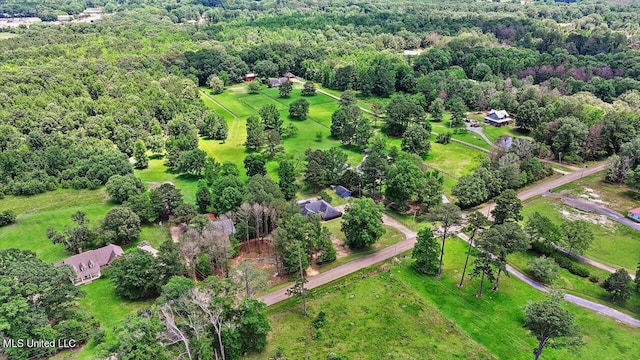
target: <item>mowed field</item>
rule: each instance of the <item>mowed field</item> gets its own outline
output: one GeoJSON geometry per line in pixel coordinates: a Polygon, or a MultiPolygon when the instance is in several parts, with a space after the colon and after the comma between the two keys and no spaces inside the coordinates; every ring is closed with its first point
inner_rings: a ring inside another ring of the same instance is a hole
{"type": "MultiPolygon", "coordinates": [[[[243,160],[247,153],[244,148],[246,137],[246,118],[251,115],[256,115],[262,106],[271,104],[276,106],[279,110],[285,126],[291,123],[298,128],[298,135],[283,140],[283,145],[288,156],[302,157],[307,148],[327,150],[332,147],[339,147],[345,151],[350,165],[355,166],[362,161],[363,156],[360,151],[343,145],[330,137],[331,115],[340,107],[337,100],[318,92],[314,96],[304,97],[310,104],[308,119],[301,121],[289,119],[288,106],[300,97],[300,84],[296,82],[290,98],[279,98],[278,89],[264,86],[259,94],[247,94],[245,84],[233,85],[220,94],[214,95],[207,88],[202,88],[200,94],[204,103],[226,119],[229,127],[229,138],[223,143],[218,141],[202,140],[200,147],[219,161],[229,161],[236,164],[244,175],[243,160]],[[316,137],[319,132],[323,140],[318,141],[316,137]]],[[[457,143],[443,145],[435,143],[435,137],[432,137],[431,150],[424,163],[451,176],[445,177],[445,192],[449,195],[457,177],[471,172],[485,158],[486,154],[457,143]]],[[[275,160],[267,163],[267,171],[274,177],[277,168],[275,160]]],[[[388,146],[400,146],[401,138],[388,138],[388,146]]],[[[470,142],[482,145],[481,141],[476,140],[470,142]]],[[[461,135],[466,138],[473,135],[461,135]]],[[[339,96],[339,92],[334,93],[339,96]]]]}
{"type": "MultiPolygon", "coordinates": [[[[466,244],[458,239],[451,239],[446,244],[445,266],[442,278],[437,279],[417,273],[411,266],[411,259],[395,265],[379,265],[313,291],[308,304],[309,318],[302,317],[302,306],[298,300],[288,300],[269,309],[273,329],[267,349],[263,354],[251,356],[250,359],[271,359],[278,349],[290,359],[306,358],[323,359],[331,352],[339,353],[351,359],[531,359],[536,340],[522,327],[524,306],[530,301],[540,301],[546,296],[513,277],[502,277],[499,292],[485,291],[485,296],[479,299],[475,297],[479,280],[467,278],[464,288],[456,288],[464,261],[466,244]],[[327,314],[328,323],[318,335],[311,322],[321,310],[327,314]]],[[[543,359],[636,359],[640,354],[640,329],[620,325],[610,319],[567,303],[566,307],[574,314],[587,344],[574,354],[565,349],[544,349],[543,359]]]]}
{"type": "Polygon", "coordinates": [[[18,36],[17,34],[2,32],[0,32],[0,40],[3,40],[13,38],[18,36]]]}

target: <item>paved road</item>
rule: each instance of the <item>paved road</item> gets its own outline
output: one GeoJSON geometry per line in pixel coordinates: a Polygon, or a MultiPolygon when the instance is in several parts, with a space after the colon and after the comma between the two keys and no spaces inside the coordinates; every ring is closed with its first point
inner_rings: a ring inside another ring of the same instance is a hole
{"type": "MultiPolygon", "coordinates": [[[[393,245],[330,270],[308,278],[307,288],[311,289],[320,286],[369,266],[396,256],[408,250],[412,249],[416,240],[416,233],[384,214],[383,219],[384,224],[395,228],[400,231],[405,235],[405,239],[393,245]]],[[[258,300],[265,302],[268,306],[284,300],[288,298],[285,291],[289,288],[283,288],[260,297],[258,300]]]]}
{"type": "MultiPolygon", "coordinates": [[[[550,193],[542,195],[556,198],[560,198],[567,205],[583,211],[591,212],[595,212],[608,217],[612,220],[624,225],[640,231],[640,224],[629,219],[623,215],[603,206],[584,199],[577,198],[557,193],[550,193]]],[[[603,264],[591,259],[578,254],[571,253],[571,256],[583,262],[611,273],[614,273],[617,269],[613,267],[603,264]]],[[[561,247],[556,248],[566,254],[570,254],[568,250],[561,247]]],[[[632,271],[628,274],[634,279],[636,279],[632,271]]],[[[626,269],[629,270],[635,270],[633,269],[626,269]]]]}
{"type": "MultiPolygon", "coordinates": [[[[565,294],[564,299],[569,302],[612,318],[616,320],[636,327],[640,327],[640,320],[634,318],[626,314],[602,304],[597,303],[569,294],[565,294]]],[[[507,264],[506,268],[508,273],[516,277],[531,286],[540,291],[549,292],[549,289],[542,284],[528,277],[511,266],[507,264]]],[[[467,243],[469,239],[463,232],[456,235],[467,243]]]]}
{"type": "Polygon", "coordinates": [[[544,195],[561,199],[565,204],[583,211],[592,212],[596,212],[607,217],[612,220],[636,230],[640,231],[640,223],[635,222],[623,215],[613,210],[606,207],[587,200],[558,193],[552,193],[544,195]]]}
{"type": "MultiPolygon", "coordinates": [[[[307,288],[313,288],[322,285],[366,267],[398,255],[412,248],[415,242],[415,235],[417,234],[386,215],[382,215],[384,223],[397,229],[405,235],[405,239],[399,242],[394,245],[335,268],[308,278],[307,288]]],[[[523,200],[548,192],[552,188],[559,186],[572,181],[578,178],[580,174],[570,174],[524,190],[518,196],[523,200]]],[[[269,305],[270,305],[286,299],[286,289],[281,289],[265,295],[259,299],[269,305]]],[[[585,175],[597,172],[605,168],[607,164],[601,164],[585,171],[585,175]]],[[[487,214],[494,204],[488,204],[478,209],[483,213],[487,214]]]]}
{"type": "Polygon", "coordinates": [[[466,127],[467,130],[473,132],[478,135],[487,143],[492,147],[494,146],[493,142],[484,134],[483,129],[482,127],[478,126],[472,126],[469,124],[467,124],[466,127]]]}
{"type": "MultiPolygon", "coordinates": [[[[603,170],[607,167],[607,163],[603,162],[595,166],[571,173],[552,180],[546,181],[540,184],[521,190],[518,194],[518,198],[523,201],[539,195],[546,194],[552,189],[576,180],[584,176],[588,176],[603,170]]],[[[484,214],[488,214],[495,205],[496,204],[492,202],[475,209],[484,214]]]]}

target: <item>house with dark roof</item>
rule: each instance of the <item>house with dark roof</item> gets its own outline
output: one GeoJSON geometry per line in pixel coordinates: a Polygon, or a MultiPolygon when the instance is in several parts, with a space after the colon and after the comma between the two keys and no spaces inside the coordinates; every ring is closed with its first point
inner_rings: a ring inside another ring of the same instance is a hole
{"type": "Polygon", "coordinates": [[[282,77],[280,78],[270,78],[268,82],[268,87],[278,87],[285,83],[289,82],[289,78],[287,77],[282,77]]]}
{"type": "Polygon", "coordinates": [[[637,222],[640,222],[640,207],[630,210],[629,209],[628,216],[629,218],[637,222]]]}
{"type": "Polygon", "coordinates": [[[343,198],[347,198],[351,196],[352,192],[348,189],[340,185],[336,186],[333,186],[333,190],[335,191],[337,195],[343,198]]]}
{"type": "Polygon", "coordinates": [[[485,123],[498,127],[510,124],[510,123],[515,122],[505,110],[494,110],[492,109],[487,115],[484,119],[485,123]]]}
{"type": "Polygon", "coordinates": [[[325,221],[334,219],[342,216],[342,212],[341,212],[336,209],[329,203],[324,200],[303,200],[298,202],[300,209],[301,214],[306,216],[311,214],[318,215],[325,221]]]}
{"type": "Polygon", "coordinates": [[[69,278],[74,285],[79,285],[91,283],[93,280],[101,277],[101,268],[110,264],[113,260],[125,254],[120,246],[110,244],[101,248],[84,252],[81,252],[62,261],[53,265],[57,267],[67,265],[71,267],[75,273],[75,277],[69,278]]]}

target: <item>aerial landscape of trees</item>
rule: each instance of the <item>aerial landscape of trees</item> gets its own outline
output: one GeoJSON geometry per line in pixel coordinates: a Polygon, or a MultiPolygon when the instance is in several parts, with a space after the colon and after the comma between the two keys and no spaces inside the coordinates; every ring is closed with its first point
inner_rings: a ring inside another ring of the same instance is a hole
{"type": "MultiPolygon", "coordinates": [[[[312,276],[402,242],[412,255],[398,251],[391,262],[354,276],[380,278],[387,290],[371,293],[379,296],[432,293],[474,301],[473,312],[447,313],[451,305],[435,305],[465,337],[475,329],[468,319],[484,311],[519,329],[506,335],[530,347],[536,337],[535,358],[568,356],[563,346],[580,351],[582,331],[595,354],[594,330],[576,327],[592,320],[572,306],[565,309],[560,293],[521,295],[507,275],[516,270],[546,286],[558,286],[638,317],[640,283],[634,267],[614,261],[617,253],[637,253],[637,246],[609,246],[602,231],[618,231],[583,214],[569,216],[558,198],[533,212],[517,191],[600,166],[597,186],[618,191],[619,202],[610,195],[590,199],[625,214],[640,190],[640,4],[635,1],[405,1],[333,2],[262,0],[54,1],[10,0],[0,4],[0,18],[35,16],[44,22],[0,29],[0,275],[1,281],[0,338],[77,338],[80,356],[124,359],[215,358],[355,358],[347,336],[332,329],[340,316],[349,319],[352,332],[371,320],[355,313],[338,316],[317,305],[330,290],[313,290],[312,276]],[[61,260],[111,243],[125,249],[91,285],[76,287],[68,280],[76,269],[58,265],[61,260]],[[281,314],[302,305],[307,335],[296,335],[277,322],[297,321],[281,314]],[[268,309],[259,297],[279,289],[293,298],[286,306],[268,309]],[[92,22],[54,22],[59,15],[79,16],[86,8],[100,8],[103,14],[92,22]],[[506,110],[514,123],[496,127],[481,122],[490,110],[506,110]],[[595,258],[614,273],[579,262],[581,257],[595,258]],[[112,322],[100,306],[123,307],[112,322]],[[498,310],[509,296],[522,302],[509,304],[509,315],[498,310]],[[328,206],[342,217],[324,221],[328,206]],[[304,206],[318,200],[321,210],[304,206]],[[281,349],[281,336],[291,342],[281,349]]],[[[10,348],[0,352],[16,359],[50,356],[58,351],[10,348]]],[[[506,351],[475,332],[469,338],[503,358],[506,351]]],[[[428,311],[424,305],[402,304],[417,320],[428,311]]],[[[358,303],[362,297],[345,284],[342,294],[358,303]]],[[[363,313],[382,319],[373,299],[363,313]]],[[[617,326],[611,335],[613,347],[621,348],[617,326]]],[[[618,356],[635,357],[630,344],[618,356]]]]}

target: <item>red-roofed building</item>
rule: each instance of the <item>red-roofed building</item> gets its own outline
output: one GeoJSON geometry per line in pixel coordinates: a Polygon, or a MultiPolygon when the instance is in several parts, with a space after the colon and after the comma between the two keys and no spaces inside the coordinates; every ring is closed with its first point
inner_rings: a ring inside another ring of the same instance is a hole
{"type": "Polygon", "coordinates": [[[635,221],[640,222],[640,207],[630,210],[628,213],[628,217],[635,221]]]}
{"type": "Polygon", "coordinates": [[[212,221],[216,220],[216,219],[215,215],[211,213],[207,213],[206,216],[209,217],[210,220],[212,221]]]}

